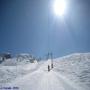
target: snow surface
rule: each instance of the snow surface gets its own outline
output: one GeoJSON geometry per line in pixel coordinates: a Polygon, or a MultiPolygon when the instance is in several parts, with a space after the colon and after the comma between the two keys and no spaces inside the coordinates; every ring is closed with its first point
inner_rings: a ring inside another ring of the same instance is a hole
{"type": "Polygon", "coordinates": [[[90,90],[90,53],[75,53],[77,54],[73,54],[60,58],[54,59],[54,68],[49,72],[48,73],[47,66],[51,64],[51,60],[38,62],[30,63],[31,62],[25,63],[25,61],[19,64],[19,62],[14,62],[17,64],[12,66],[8,64],[6,66],[2,64],[0,66],[0,87],[16,87],[20,88],[17,90],[90,90]]]}

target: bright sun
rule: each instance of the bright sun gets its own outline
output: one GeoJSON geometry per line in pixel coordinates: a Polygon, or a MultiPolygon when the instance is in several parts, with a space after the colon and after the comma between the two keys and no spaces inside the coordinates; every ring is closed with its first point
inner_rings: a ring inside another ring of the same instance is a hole
{"type": "Polygon", "coordinates": [[[53,6],[55,14],[61,16],[63,16],[65,12],[66,8],[66,4],[65,0],[55,0],[54,2],[54,6],[53,6]]]}

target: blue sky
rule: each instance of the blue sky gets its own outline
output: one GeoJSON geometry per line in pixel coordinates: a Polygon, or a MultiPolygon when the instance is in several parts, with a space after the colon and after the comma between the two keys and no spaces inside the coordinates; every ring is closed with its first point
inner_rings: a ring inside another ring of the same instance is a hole
{"type": "Polygon", "coordinates": [[[67,11],[63,17],[57,17],[54,13],[51,7],[52,5],[52,0],[0,0],[0,52],[10,52],[14,54],[21,53],[30,53],[36,56],[37,57],[41,56],[42,57],[46,55],[48,51],[52,51],[54,55],[54,57],[58,57],[66,55],[71,53],[82,52],[90,52],[90,9],[90,0],[66,0],[68,3],[68,7],[67,11]]]}

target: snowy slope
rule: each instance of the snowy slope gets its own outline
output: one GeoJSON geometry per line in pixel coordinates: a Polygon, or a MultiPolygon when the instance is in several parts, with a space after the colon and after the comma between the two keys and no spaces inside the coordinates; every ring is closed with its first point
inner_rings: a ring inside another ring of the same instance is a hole
{"type": "Polygon", "coordinates": [[[32,63],[24,64],[21,65],[21,64],[14,66],[0,66],[0,83],[2,87],[8,86],[12,87],[16,87],[15,86],[19,88],[19,90],[90,90],[89,87],[90,89],[90,53],[75,53],[77,54],[73,54],[60,58],[54,59],[54,69],[49,72],[47,70],[47,65],[50,65],[51,60],[45,61],[32,63]],[[6,81],[5,81],[8,77],[11,78],[6,81]],[[3,84],[2,82],[3,80],[3,84]]]}
{"type": "Polygon", "coordinates": [[[55,68],[54,69],[61,74],[67,78],[71,81],[72,81],[77,84],[77,85],[83,87],[81,88],[85,88],[85,90],[90,90],[90,53],[80,53],[78,54],[77,52],[76,54],[72,54],[61,58],[56,59],[55,62],[55,68]]]}
{"type": "Polygon", "coordinates": [[[29,60],[33,58],[29,57],[28,58],[28,59],[24,57],[26,57],[30,55],[28,54],[19,54],[21,55],[20,58],[19,57],[17,61],[17,57],[9,59],[4,60],[0,65],[0,86],[4,85],[6,83],[10,82],[18,77],[24,76],[25,75],[35,70],[37,66],[37,61],[33,62],[35,63],[30,63],[29,60]]]}
{"type": "Polygon", "coordinates": [[[16,66],[17,64],[17,58],[13,58],[11,59],[7,59],[0,64],[0,65],[5,66],[16,66]]]}

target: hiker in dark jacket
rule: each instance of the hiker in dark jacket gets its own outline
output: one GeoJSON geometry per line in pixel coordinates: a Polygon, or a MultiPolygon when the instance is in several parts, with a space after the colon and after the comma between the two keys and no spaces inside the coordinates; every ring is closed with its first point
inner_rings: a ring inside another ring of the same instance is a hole
{"type": "Polygon", "coordinates": [[[50,70],[50,66],[48,64],[48,73],[50,70]]]}

